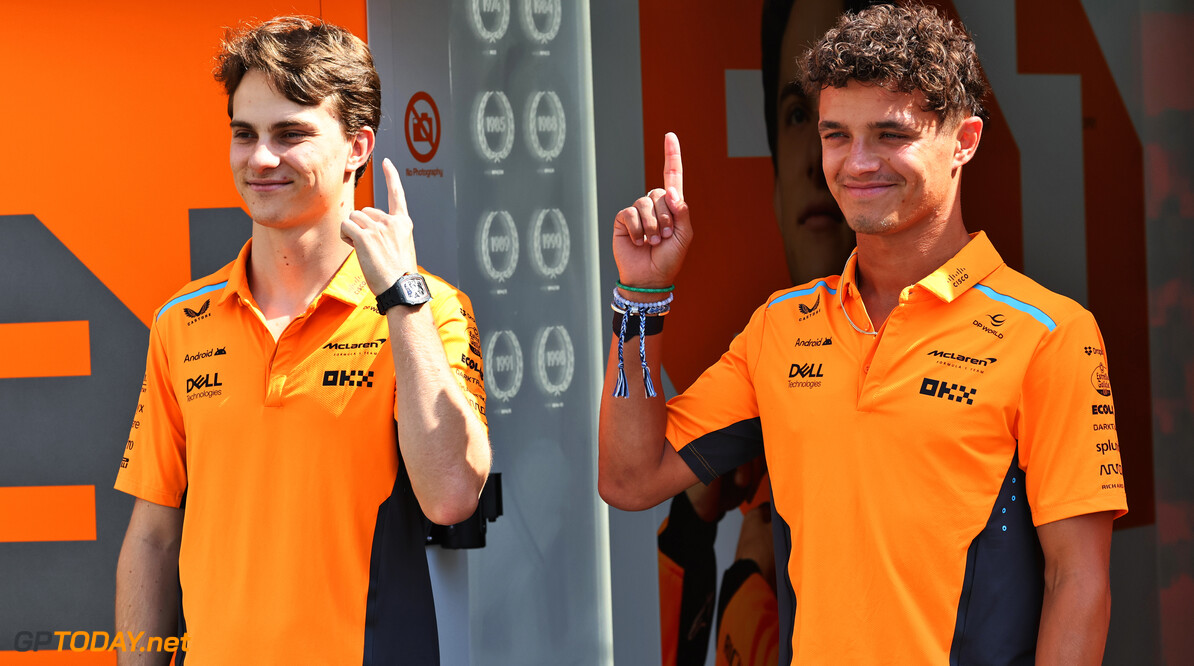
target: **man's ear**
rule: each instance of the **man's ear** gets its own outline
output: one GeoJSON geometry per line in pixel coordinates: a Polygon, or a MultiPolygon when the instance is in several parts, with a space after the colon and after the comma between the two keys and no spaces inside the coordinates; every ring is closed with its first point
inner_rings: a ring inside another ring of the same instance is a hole
{"type": "Polygon", "coordinates": [[[364,126],[357,131],[352,140],[351,149],[345,171],[354,172],[359,168],[367,163],[369,158],[372,153],[375,146],[376,137],[373,128],[368,126],[364,126]]]}
{"type": "Polygon", "coordinates": [[[969,162],[976,152],[981,139],[983,128],[983,120],[976,116],[970,116],[959,121],[955,134],[956,140],[954,154],[954,168],[959,167],[969,162]]]}

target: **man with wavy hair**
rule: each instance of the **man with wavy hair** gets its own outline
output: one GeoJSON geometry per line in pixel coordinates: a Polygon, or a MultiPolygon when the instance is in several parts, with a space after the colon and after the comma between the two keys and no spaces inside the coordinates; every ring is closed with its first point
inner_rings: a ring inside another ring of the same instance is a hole
{"type": "MultiPolygon", "coordinates": [[[[137,497],[117,568],[116,629],[152,649],[148,638],[183,634],[187,639],[176,663],[215,664],[309,663],[328,664],[438,663],[438,641],[425,548],[427,522],[454,524],[472,515],[490,466],[480,355],[470,302],[462,292],[418,267],[409,215],[396,168],[384,160],[389,208],[355,208],[354,188],[371,158],[381,111],[380,81],[367,45],[343,28],[311,19],[284,16],[229,36],[217,58],[216,77],[228,94],[232,178],[252,218],[252,236],[233,263],[184,287],[156,312],[151,328],[146,377],[116,487],[137,497]]],[[[158,651],[124,651],[118,663],[166,663],[171,655],[158,651]]]]}
{"type": "Polygon", "coordinates": [[[844,15],[802,58],[802,88],[816,97],[824,176],[858,244],[842,273],[776,292],[761,306],[724,356],[683,393],[665,404],[648,382],[628,381],[627,367],[658,373],[665,311],[685,304],[666,297],[695,233],[684,194],[679,141],[666,136],[663,184],[617,214],[613,243],[619,274],[614,325],[646,338],[628,345],[613,341],[600,418],[599,489],[609,504],[625,509],[646,509],[699,480],[707,483],[763,451],[771,478],[782,663],[1093,664],[1100,663],[1109,619],[1108,565],[1112,520],[1126,511],[1105,353],[1100,333],[1090,312],[1007,267],[983,232],[968,233],[961,218],[961,175],[982,139],[986,87],[972,42],[962,26],[921,5],[879,6],[844,15]]]}

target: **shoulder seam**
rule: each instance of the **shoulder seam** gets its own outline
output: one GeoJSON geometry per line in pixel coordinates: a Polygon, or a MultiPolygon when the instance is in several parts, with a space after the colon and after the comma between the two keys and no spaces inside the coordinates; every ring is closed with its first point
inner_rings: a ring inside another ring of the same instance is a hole
{"type": "Polygon", "coordinates": [[[803,289],[792,290],[770,301],[766,306],[768,309],[772,306],[787,299],[808,295],[814,292],[823,286],[830,295],[836,294],[836,289],[830,288],[826,280],[819,280],[810,287],[803,289]]]}
{"type": "Polygon", "coordinates": [[[223,288],[229,283],[226,279],[225,281],[205,286],[188,293],[179,296],[172,299],[162,306],[159,310],[155,320],[159,319],[170,308],[186,300],[223,288]]]}

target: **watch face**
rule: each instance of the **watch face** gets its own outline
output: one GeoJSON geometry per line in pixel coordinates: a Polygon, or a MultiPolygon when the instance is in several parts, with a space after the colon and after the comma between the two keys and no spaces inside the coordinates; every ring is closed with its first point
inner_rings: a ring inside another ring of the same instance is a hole
{"type": "Polygon", "coordinates": [[[421,276],[411,276],[407,279],[400,280],[400,287],[407,302],[420,303],[429,300],[425,282],[421,276]]]}

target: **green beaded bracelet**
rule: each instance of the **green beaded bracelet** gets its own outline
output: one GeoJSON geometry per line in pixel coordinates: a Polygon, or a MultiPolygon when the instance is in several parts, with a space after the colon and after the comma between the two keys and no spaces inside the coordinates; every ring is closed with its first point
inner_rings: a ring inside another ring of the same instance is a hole
{"type": "Polygon", "coordinates": [[[615,284],[618,288],[629,292],[648,293],[668,293],[674,291],[674,284],[664,288],[644,288],[627,286],[619,281],[615,284]]]}

